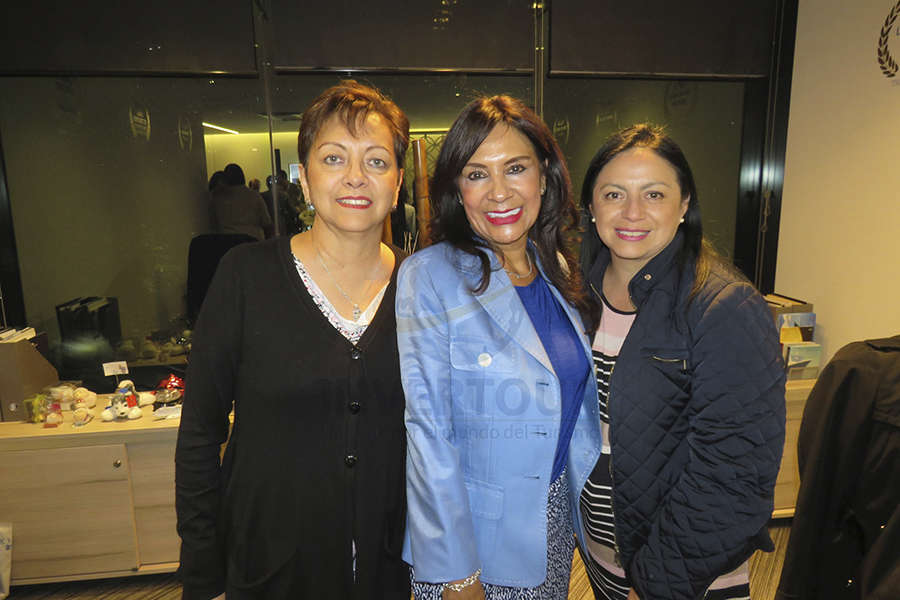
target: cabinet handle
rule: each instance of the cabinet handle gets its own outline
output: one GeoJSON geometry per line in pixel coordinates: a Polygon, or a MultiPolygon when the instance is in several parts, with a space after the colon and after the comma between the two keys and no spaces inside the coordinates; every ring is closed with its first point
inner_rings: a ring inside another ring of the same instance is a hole
{"type": "Polygon", "coordinates": [[[113,461],[113,464],[114,468],[118,468],[121,467],[122,463],[122,461],[118,459],[117,459],[113,461]]]}

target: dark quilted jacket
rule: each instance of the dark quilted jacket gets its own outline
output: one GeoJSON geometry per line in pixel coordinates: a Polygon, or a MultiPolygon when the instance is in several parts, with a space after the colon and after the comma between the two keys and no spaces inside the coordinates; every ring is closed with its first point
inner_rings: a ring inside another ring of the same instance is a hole
{"type": "MultiPolygon", "coordinates": [[[[680,232],[671,244],[645,266],[628,284],[637,315],[622,347],[610,380],[609,406],[615,524],[620,559],[635,589],[643,600],[702,598],[713,579],[740,566],[756,549],[773,550],[766,526],[773,509],[773,492],[783,450],[785,430],[784,371],[777,332],[767,304],[751,284],[722,265],[714,265],[706,283],[692,300],[688,299],[694,279],[692,266],[682,275],[674,259],[682,240],[680,232]]],[[[604,248],[587,277],[593,290],[599,290],[610,253],[604,248]]]]}

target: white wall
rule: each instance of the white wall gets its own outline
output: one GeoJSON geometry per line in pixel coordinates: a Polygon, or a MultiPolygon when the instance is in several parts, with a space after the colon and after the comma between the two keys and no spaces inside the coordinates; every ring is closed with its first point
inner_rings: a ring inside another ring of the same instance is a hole
{"type": "MultiPolygon", "coordinates": [[[[223,170],[228,163],[235,163],[242,167],[248,182],[252,179],[259,179],[261,183],[260,191],[266,191],[266,177],[273,172],[268,133],[214,134],[207,133],[204,137],[206,153],[207,172],[211,175],[216,171],[223,170]]],[[[275,132],[273,136],[274,147],[280,150],[282,169],[288,172],[288,164],[298,162],[297,139],[299,133],[275,132]]]]}
{"type": "MultiPolygon", "coordinates": [[[[823,345],[823,360],[827,360],[847,342],[900,334],[900,72],[891,80],[880,72],[876,51],[881,29],[897,0],[800,0],[792,87],[775,291],[812,302],[817,314],[816,340],[823,345]]],[[[891,32],[888,47],[895,60],[900,61],[900,18],[891,32]]]]}

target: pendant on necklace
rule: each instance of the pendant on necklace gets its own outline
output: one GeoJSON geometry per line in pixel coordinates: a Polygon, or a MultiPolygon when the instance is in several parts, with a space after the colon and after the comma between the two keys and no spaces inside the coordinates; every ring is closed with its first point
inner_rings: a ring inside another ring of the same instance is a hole
{"type": "Polygon", "coordinates": [[[354,303],[353,308],[353,317],[354,321],[358,321],[361,315],[361,311],[358,305],[354,303]]]}

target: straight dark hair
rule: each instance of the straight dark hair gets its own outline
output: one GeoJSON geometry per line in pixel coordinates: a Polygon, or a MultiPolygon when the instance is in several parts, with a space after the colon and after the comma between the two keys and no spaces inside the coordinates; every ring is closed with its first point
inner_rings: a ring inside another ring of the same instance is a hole
{"type": "Polygon", "coordinates": [[[580,311],[589,320],[596,309],[585,293],[575,256],[566,244],[566,234],[577,226],[578,210],[573,199],[569,173],[560,148],[545,123],[530,109],[517,99],[503,95],[475,99],[462,111],[447,134],[437,161],[431,183],[432,217],[428,228],[431,243],[446,241],[454,247],[480,259],[481,277],[473,292],[479,295],[488,287],[491,275],[489,243],[475,234],[462,207],[458,180],[466,164],[495,127],[502,124],[521,132],[532,144],[546,182],[546,189],[541,199],[541,206],[537,219],[527,235],[533,241],[540,262],[547,277],[569,303],[580,311]]]}
{"type": "MultiPolygon", "coordinates": [[[[615,157],[633,148],[646,148],[654,152],[671,166],[676,173],[683,200],[689,197],[688,207],[679,229],[683,234],[683,242],[676,259],[681,273],[690,265],[694,266],[694,281],[690,295],[694,296],[708,278],[711,261],[718,259],[713,249],[704,241],[698,194],[691,168],[683,152],[676,142],[665,133],[663,127],[641,123],[623,129],[611,135],[600,148],[590,163],[584,178],[581,193],[581,203],[585,218],[589,221],[594,187],[598,174],[615,157]]],[[[589,226],[583,238],[581,256],[582,268],[586,277],[594,265],[601,248],[605,247],[594,226],[589,226]]]]}

